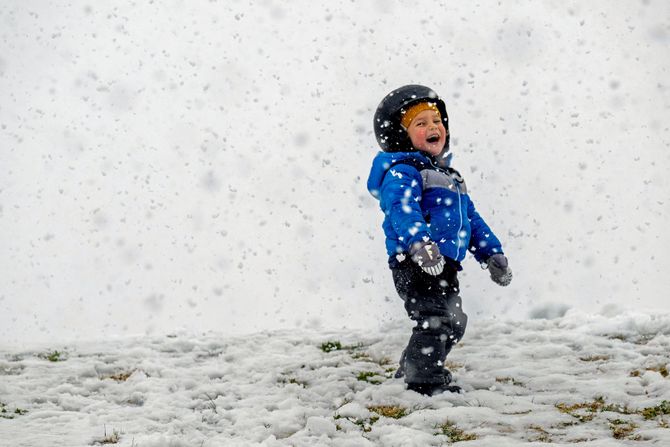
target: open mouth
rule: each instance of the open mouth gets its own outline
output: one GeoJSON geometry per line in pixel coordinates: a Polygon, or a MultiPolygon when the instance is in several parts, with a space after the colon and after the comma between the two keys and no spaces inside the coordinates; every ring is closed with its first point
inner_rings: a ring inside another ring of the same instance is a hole
{"type": "Polygon", "coordinates": [[[438,142],[440,138],[439,135],[432,135],[428,137],[426,141],[429,143],[434,143],[438,142]]]}

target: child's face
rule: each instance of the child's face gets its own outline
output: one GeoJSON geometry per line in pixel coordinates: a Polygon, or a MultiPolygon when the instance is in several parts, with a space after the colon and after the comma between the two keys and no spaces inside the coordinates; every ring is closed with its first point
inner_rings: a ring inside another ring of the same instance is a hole
{"type": "Polygon", "coordinates": [[[412,121],[407,131],[412,144],[415,149],[425,152],[431,155],[436,156],[440,154],[445,145],[447,135],[447,131],[443,124],[439,114],[433,110],[424,110],[417,115],[412,121]]]}

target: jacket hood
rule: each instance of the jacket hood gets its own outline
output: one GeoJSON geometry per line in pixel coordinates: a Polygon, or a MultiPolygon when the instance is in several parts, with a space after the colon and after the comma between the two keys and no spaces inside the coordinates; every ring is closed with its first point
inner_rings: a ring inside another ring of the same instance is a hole
{"type": "Polygon", "coordinates": [[[425,155],[417,151],[412,152],[378,152],[373,161],[371,170],[368,178],[367,185],[368,190],[375,198],[379,198],[381,186],[386,174],[391,167],[404,161],[411,160],[415,162],[433,165],[438,165],[443,168],[449,167],[452,157],[452,153],[444,153],[442,162],[438,162],[431,157],[425,155]]]}

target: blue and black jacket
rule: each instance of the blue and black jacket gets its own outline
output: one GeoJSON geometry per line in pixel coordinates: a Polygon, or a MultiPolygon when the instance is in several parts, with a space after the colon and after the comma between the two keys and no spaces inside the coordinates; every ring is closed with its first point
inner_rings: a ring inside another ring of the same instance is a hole
{"type": "Polygon", "coordinates": [[[386,237],[386,247],[391,268],[398,264],[397,255],[409,252],[409,247],[423,240],[432,240],[438,244],[441,254],[458,262],[463,260],[467,250],[471,251],[478,262],[483,263],[494,253],[503,253],[501,243],[477,211],[468,193],[464,180],[457,171],[448,166],[444,168],[438,166],[435,160],[419,152],[379,152],[373,162],[367,184],[369,192],[380,201],[380,206],[385,215],[384,221],[382,226],[386,237]]]}

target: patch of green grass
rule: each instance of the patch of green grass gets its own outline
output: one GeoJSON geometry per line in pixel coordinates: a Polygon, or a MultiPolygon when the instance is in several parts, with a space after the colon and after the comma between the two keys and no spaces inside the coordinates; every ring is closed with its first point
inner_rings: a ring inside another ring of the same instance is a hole
{"type": "Polygon", "coordinates": [[[580,360],[587,362],[606,361],[610,359],[610,356],[606,355],[589,355],[591,356],[587,356],[579,357],[580,360]]]}
{"type": "Polygon", "coordinates": [[[505,383],[523,387],[524,383],[515,379],[512,377],[496,377],[496,382],[503,383],[505,383]]]}
{"type": "Polygon", "coordinates": [[[279,379],[279,383],[286,384],[293,384],[303,387],[301,388],[306,388],[307,386],[307,382],[296,379],[298,378],[292,377],[282,377],[279,379]]]}
{"type": "Polygon", "coordinates": [[[464,432],[463,430],[457,427],[452,421],[447,421],[442,424],[436,427],[439,431],[435,435],[443,435],[447,436],[449,442],[452,443],[466,441],[476,440],[477,436],[474,434],[464,432]]]}
{"type": "Polygon", "coordinates": [[[592,402],[583,402],[570,405],[559,403],[554,406],[561,412],[568,414],[583,423],[591,421],[595,417],[596,413],[603,412],[612,412],[626,415],[639,414],[639,412],[628,407],[610,403],[606,403],[604,398],[602,396],[598,396],[592,402]]]}
{"type": "Polygon", "coordinates": [[[595,413],[602,410],[605,404],[604,397],[597,397],[591,402],[585,402],[569,405],[562,403],[555,404],[555,406],[560,412],[568,414],[582,422],[589,422],[595,417],[595,413]]]}
{"type": "Polygon", "coordinates": [[[602,412],[612,412],[621,414],[626,415],[637,414],[640,413],[636,410],[631,409],[627,406],[623,406],[616,404],[604,404],[600,410],[602,412]]]}
{"type": "Polygon", "coordinates": [[[358,381],[362,381],[367,382],[373,384],[378,384],[382,383],[382,381],[374,377],[381,377],[378,373],[369,371],[363,371],[358,373],[357,377],[356,377],[358,381]]]}
{"type": "Polygon", "coordinates": [[[397,369],[396,367],[389,367],[391,368],[386,368],[384,371],[384,375],[386,378],[390,378],[394,376],[397,369]]]}
{"type": "Polygon", "coordinates": [[[338,341],[329,341],[322,343],[320,348],[322,351],[327,353],[343,349],[341,343],[338,341]]]}
{"type": "Polygon", "coordinates": [[[661,415],[665,415],[670,414],[670,401],[663,400],[659,405],[652,407],[647,407],[641,410],[641,414],[645,420],[650,420],[655,418],[661,415]]]}
{"type": "Polygon", "coordinates": [[[58,362],[65,361],[67,358],[66,353],[62,351],[55,350],[53,351],[46,351],[48,352],[38,354],[38,358],[39,358],[50,361],[51,362],[58,362]]]}
{"type": "MultiPolygon", "coordinates": [[[[343,417],[339,415],[335,415],[334,420],[345,419],[360,427],[362,431],[366,433],[371,431],[373,426],[381,417],[377,415],[374,415],[369,418],[365,419],[360,419],[348,417],[343,418],[343,417]]],[[[341,430],[341,426],[337,423],[335,428],[340,427],[339,430],[341,430]]]]}
{"type": "MultiPolygon", "coordinates": [[[[559,403],[554,406],[561,412],[568,414],[582,423],[592,421],[598,412],[612,412],[624,415],[639,415],[643,416],[645,420],[655,419],[660,416],[670,414],[670,401],[664,400],[658,405],[641,409],[632,409],[628,407],[610,403],[606,403],[603,397],[597,397],[591,402],[585,402],[569,405],[563,403],[559,403]]],[[[630,433],[638,426],[620,419],[610,420],[610,426],[617,435],[627,439],[637,440],[638,438],[630,437],[630,433]]]]}
{"type": "Polygon", "coordinates": [[[27,414],[29,410],[22,409],[17,407],[13,411],[8,409],[7,405],[0,401],[0,418],[7,419],[13,419],[17,416],[21,416],[27,414]]]}
{"type": "Polygon", "coordinates": [[[367,406],[368,410],[372,411],[382,416],[395,419],[399,419],[407,415],[407,409],[399,406],[393,406],[381,405],[379,406],[367,406]]]}
{"type": "Polygon", "coordinates": [[[638,426],[631,422],[620,419],[609,420],[609,426],[612,431],[612,435],[615,439],[619,439],[640,440],[640,435],[632,436],[634,431],[638,426]]]}

